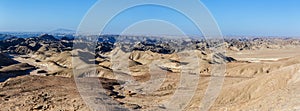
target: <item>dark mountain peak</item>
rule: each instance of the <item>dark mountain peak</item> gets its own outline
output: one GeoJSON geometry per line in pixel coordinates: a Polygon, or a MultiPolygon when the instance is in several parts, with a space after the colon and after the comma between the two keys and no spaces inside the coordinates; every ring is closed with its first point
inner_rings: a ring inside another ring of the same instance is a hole
{"type": "Polygon", "coordinates": [[[67,36],[63,37],[62,36],[61,40],[65,40],[70,41],[75,39],[71,37],[65,37],[67,36]]]}
{"type": "Polygon", "coordinates": [[[43,40],[50,41],[57,41],[59,40],[54,37],[54,36],[46,34],[42,34],[44,35],[40,35],[38,38],[43,40]]]}
{"type": "Polygon", "coordinates": [[[5,66],[7,66],[18,63],[18,62],[10,58],[8,54],[2,53],[0,53],[0,59],[1,63],[0,61],[0,67],[5,66]]]}

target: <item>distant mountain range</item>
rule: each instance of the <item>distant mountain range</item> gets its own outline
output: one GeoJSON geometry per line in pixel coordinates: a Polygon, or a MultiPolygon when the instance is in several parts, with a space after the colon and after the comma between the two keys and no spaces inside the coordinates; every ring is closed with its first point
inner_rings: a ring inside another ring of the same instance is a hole
{"type": "Polygon", "coordinates": [[[57,29],[49,32],[50,33],[56,33],[65,34],[76,33],[76,31],[74,30],[67,29],[59,28],[61,29],[57,29]]]}

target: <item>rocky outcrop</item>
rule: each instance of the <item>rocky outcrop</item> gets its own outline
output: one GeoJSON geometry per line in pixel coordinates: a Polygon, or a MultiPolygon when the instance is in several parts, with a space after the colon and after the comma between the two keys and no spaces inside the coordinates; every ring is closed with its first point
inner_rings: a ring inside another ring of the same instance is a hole
{"type": "Polygon", "coordinates": [[[32,76],[21,76],[23,77],[12,78],[6,81],[7,82],[0,83],[0,103],[1,110],[28,110],[26,111],[35,110],[70,110],[77,111],[81,110],[88,111],[90,110],[85,104],[78,92],[75,85],[74,80],[70,78],[54,77],[32,76]]]}

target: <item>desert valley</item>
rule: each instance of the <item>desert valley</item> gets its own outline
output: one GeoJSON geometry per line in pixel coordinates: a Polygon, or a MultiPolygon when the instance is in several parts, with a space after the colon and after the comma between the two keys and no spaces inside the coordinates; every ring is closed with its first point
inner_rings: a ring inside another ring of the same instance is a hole
{"type": "Polygon", "coordinates": [[[59,38],[46,34],[34,37],[21,38],[2,34],[0,44],[0,103],[1,111],[50,110],[76,111],[101,110],[96,108],[102,107],[108,110],[170,110],[179,109],[189,111],[198,110],[202,108],[213,111],[262,110],[300,110],[300,78],[300,39],[290,38],[231,38],[227,38],[223,41],[224,53],[213,52],[205,39],[173,39],[160,37],[156,38],[144,36],[120,36],[114,35],[92,36],[97,42],[90,42],[86,40],[63,37],[59,38]],[[219,84],[220,90],[214,93],[215,97],[208,98],[211,92],[207,89],[219,87],[210,86],[210,83],[219,84]],[[222,63],[225,73],[221,75],[214,75],[215,66],[222,63]]]}

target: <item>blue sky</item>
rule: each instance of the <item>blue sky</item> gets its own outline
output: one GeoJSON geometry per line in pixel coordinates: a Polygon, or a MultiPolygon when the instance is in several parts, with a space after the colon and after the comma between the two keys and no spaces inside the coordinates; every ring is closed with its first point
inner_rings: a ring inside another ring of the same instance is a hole
{"type": "Polygon", "coordinates": [[[295,36],[299,36],[300,34],[300,2],[299,0],[202,0],[209,9],[214,16],[218,23],[223,33],[239,35],[244,35],[242,34],[251,35],[278,35],[295,36]]]}
{"type": "Polygon", "coordinates": [[[0,30],[3,31],[46,31],[53,30],[57,28],[61,28],[76,29],[81,20],[89,9],[97,0],[0,0],[0,30]]]}
{"type": "MultiPolygon", "coordinates": [[[[286,36],[300,36],[300,0],[201,0],[212,13],[220,27],[220,28],[224,35],[241,35],[286,36]]],[[[87,12],[97,0],[0,0],[0,31],[50,31],[59,28],[63,28],[76,30],[82,19],[87,12]]],[[[127,11],[115,18],[112,22],[112,26],[106,29],[107,33],[117,33],[121,28],[130,23],[129,21],[133,19],[139,20],[152,17],[164,19],[175,23],[188,34],[199,34],[192,24],[181,15],[171,10],[161,10],[160,7],[141,7],[130,10],[127,11]],[[165,16],[171,14],[171,16],[165,16]]],[[[185,2],[179,1],[181,5],[185,2]]]]}

